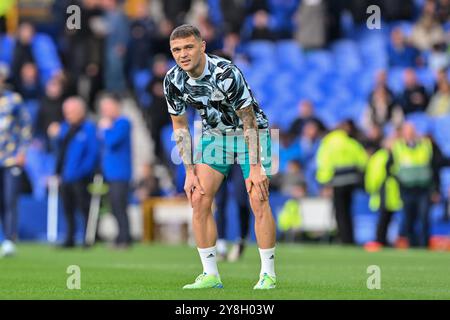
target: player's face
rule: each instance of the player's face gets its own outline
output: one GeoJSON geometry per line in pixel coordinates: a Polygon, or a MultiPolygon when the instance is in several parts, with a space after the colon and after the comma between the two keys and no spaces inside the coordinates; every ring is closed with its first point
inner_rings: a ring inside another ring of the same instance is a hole
{"type": "Polygon", "coordinates": [[[180,66],[184,71],[189,72],[193,72],[199,67],[203,53],[205,52],[205,42],[197,39],[193,36],[185,38],[180,38],[174,39],[170,41],[170,45],[172,54],[178,66],[180,66]]]}

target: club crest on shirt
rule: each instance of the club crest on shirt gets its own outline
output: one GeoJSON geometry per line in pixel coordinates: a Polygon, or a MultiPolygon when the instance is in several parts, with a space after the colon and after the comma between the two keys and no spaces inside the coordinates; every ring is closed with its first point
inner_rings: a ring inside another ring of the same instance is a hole
{"type": "Polygon", "coordinates": [[[217,89],[213,91],[211,97],[211,101],[222,101],[225,97],[221,91],[217,89]]]}

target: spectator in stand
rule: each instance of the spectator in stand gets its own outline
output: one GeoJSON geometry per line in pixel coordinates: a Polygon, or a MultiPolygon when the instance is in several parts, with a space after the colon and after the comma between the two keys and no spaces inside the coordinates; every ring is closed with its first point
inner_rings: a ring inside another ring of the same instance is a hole
{"type": "Polygon", "coordinates": [[[271,182],[272,186],[275,190],[279,190],[283,194],[294,199],[299,199],[305,196],[307,192],[307,188],[303,172],[301,163],[297,160],[291,160],[287,162],[286,172],[276,175],[272,178],[271,182]]]}
{"type": "Polygon", "coordinates": [[[326,5],[324,0],[307,0],[305,1],[301,1],[299,9],[298,8],[296,16],[297,22],[297,27],[296,38],[304,49],[312,49],[323,48],[326,44],[326,5]]]}
{"type": "Polygon", "coordinates": [[[48,128],[48,134],[56,144],[58,151],[55,173],[61,183],[61,193],[66,221],[67,227],[67,231],[65,241],[60,245],[64,248],[71,248],[75,246],[75,214],[77,209],[81,209],[84,219],[83,229],[85,230],[89,214],[90,199],[90,195],[88,191],[88,186],[92,179],[97,166],[98,154],[98,143],[96,137],[96,128],[94,123],[86,119],[86,114],[87,108],[83,100],[78,97],[70,97],[63,102],[63,111],[65,120],[62,124],[56,123],[52,123],[48,128]]]}
{"type": "Polygon", "coordinates": [[[270,17],[268,12],[264,10],[259,10],[254,13],[253,18],[253,26],[250,37],[250,40],[267,40],[272,41],[276,40],[276,35],[271,29],[269,23],[270,17]]]}
{"type": "Polygon", "coordinates": [[[302,152],[299,140],[292,135],[291,134],[280,131],[279,138],[279,153],[278,157],[274,160],[279,162],[278,163],[279,172],[282,173],[286,171],[287,167],[287,163],[292,160],[301,161],[302,157],[302,152]]]}
{"type": "Polygon", "coordinates": [[[240,37],[241,36],[237,33],[230,32],[230,33],[225,34],[223,41],[223,47],[221,51],[228,56],[232,58],[235,58],[239,52],[240,37]]]}
{"type": "Polygon", "coordinates": [[[163,0],[163,10],[166,18],[174,25],[180,25],[186,22],[186,15],[191,10],[192,0],[163,0]]]}
{"type": "Polygon", "coordinates": [[[202,35],[203,40],[206,41],[207,45],[206,50],[208,53],[213,52],[222,48],[223,44],[218,30],[209,19],[207,16],[200,16],[198,22],[198,27],[202,35]]]}
{"type": "Polygon", "coordinates": [[[288,131],[292,136],[298,136],[303,132],[303,127],[307,122],[312,121],[316,122],[319,127],[319,130],[325,130],[325,126],[323,124],[314,114],[314,106],[310,100],[301,100],[298,106],[298,111],[299,113],[296,119],[292,123],[288,131]]]}
{"type": "Polygon", "coordinates": [[[98,124],[98,135],[102,148],[102,172],[109,187],[109,198],[111,205],[112,212],[117,221],[119,231],[114,244],[117,249],[125,249],[129,247],[131,242],[129,223],[127,211],[130,186],[132,175],[131,144],[131,124],[129,120],[121,114],[121,103],[118,97],[108,94],[101,97],[99,103],[101,118],[98,124]]]}
{"type": "Polygon", "coordinates": [[[157,30],[156,34],[152,40],[153,44],[153,55],[157,55],[161,54],[166,56],[167,59],[172,59],[169,42],[170,35],[173,29],[174,29],[174,25],[171,21],[167,19],[162,19],[157,26],[157,30]]]}
{"type": "Polygon", "coordinates": [[[313,120],[311,120],[306,122],[303,128],[300,138],[300,148],[302,153],[301,162],[302,166],[304,170],[305,177],[308,182],[307,189],[308,194],[315,196],[319,196],[320,186],[315,178],[316,166],[315,159],[322,137],[326,134],[326,130],[321,127],[319,123],[313,120]]]}
{"type": "Polygon", "coordinates": [[[411,38],[412,45],[416,47],[418,50],[425,51],[430,50],[434,44],[443,42],[445,39],[445,34],[443,29],[436,17],[436,2],[433,0],[426,0],[423,9],[422,15],[418,21],[414,26],[412,31],[411,38]]]}
{"type": "Polygon", "coordinates": [[[154,63],[152,69],[153,76],[148,86],[148,91],[152,98],[151,105],[145,109],[145,114],[146,121],[150,128],[150,132],[155,146],[155,155],[163,163],[167,160],[164,155],[165,155],[161,138],[161,132],[163,127],[171,123],[170,117],[167,111],[167,104],[164,95],[163,84],[164,76],[169,68],[167,59],[162,54],[154,57],[154,63]]]}
{"type": "Polygon", "coordinates": [[[24,101],[28,101],[32,100],[34,101],[39,99],[43,91],[39,81],[38,72],[35,64],[30,62],[23,64],[20,73],[20,77],[18,81],[15,85],[16,91],[23,97],[24,101]]]}
{"type": "Polygon", "coordinates": [[[0,5],[0,35],[7,32],[7,28],[8,14],[14,7],[15,3],[15,0],[3,0],[0,5]]]}
{"type": "Polygon", "coordinates": [[[37,119],[36,134],[41,137],[46,141],[46,147],[49,148],[50,146],[48,139],[47,132],[49,126],[53,123],[58,123],[63,121],[64,117],[62,108],[63,100],[64,100],[63,93],[63,86],[60,80],[56,78],[53,78],[47,83],[45,91],[45,95],[40,99],[38,112],[37,119]]]}
{"type": "Polygon", "coordinates": [[[442,116],[450,114],[450,85],[449,81],[445,78],[437,83],[438,89],[431,98],[431,99],[426,111],[430,116],[442,116]]]}
{"type": "Polygon", "coordinates": [[[79,0],[78,3],[81,11],[80,22],[80,29],[65,30],[68,47],[66,53],[67,68],[69,77],[68,91],[73,94],[77,94],[82,96],[87,101],[89,106],[93,106],[94,99],[97,93],[101,89],[102,83],[101,75],[102,61],[102,46],[103,34],[105,33],[104,26],[101,19],[102,13],[98,0],[79,0]]]}
{"type": "Polygon", "coordinates": [[[402,108],[405,115],[415,112],[424,112],[426,109],[428,104],[429,98],[424,86],[418,83],[415,71],[412,69],[405,69],[404,76],[405,88],[402,95],[402,108]]]}
{"type": "Polygon", "coordinates": [[[390,67],[413,67],[417,65],[417,60],[420,53],[414,47],[409,44],[407,40],[400,27],[395,27],[391,33],[391,40],[388,46],[389,62],[390,67]]]}
{"type": "Polygon", "coordinates": [[[394,94],[390,88],[389,87],[387,81],[387,74],[386,70],[382,69],[378,71],[375,76],[375,88],[382,87],[383,87],[391,98],[394,99],[394,94]]]}
{"type": "Polygon", "coordinates": [[[14,255],[16,251],[14,242],[17,240],[18,226],[18,217],[17,206],[18,200],[21,190],[20,185],[26,158],[26,151],[31,141],[31,125],[29,116],[22,104],[22,99],[18,93],[8,90],[5,86],[5,81],[8,75],[8,70],[6,65],[0,65],[0,169],[0,225],[1,223],[4,238],[0,252],[0,256],[9,256],[14,255]]]}
{"type": "Polygon", "coordinates": [[[245,21],[247,9],[246,6],[245,1],[237,0],[220,0],[220,7],[224,22],[224,28],[225,32],[239,34],[241,30],[243,25],[243,21],[245,21]]]}
{"type": "Polygon", "coordinates": [[[104,73],[105,89],[110,92],[118,93],[122,93],[127,89],[125,73],[125,62],[127,47],[129,36],[129,27],[127,18],[124,14],[118,0],[102,0],[102,5],[105,12],[104,18],[107,25],[108,34],[105,39],[105,48],[104,52],[105,58],[105,68],[104,73]]]}
{"type": "Polygon", "coordinates": [[[435,93],[439,90],[439,86],[441,82],[449,82],[448,69],[441,69],[436,72],[436,79],[434,88],[433,92],[435,93]]]}
{"type": "Polygon", "coordinates": [[[35,60],[32,47],[32,43],[35,33],[34,27],[31,23],[27,22],[22,22],[19,27],[17,31],[17,38],[14,49],[13,54],[13,58],[11,66],[10,82],[16,87],[20,81],[20,77],[22,68],[24,64],[29,63],[35,63],[35,60]]]}
{"type": "MultiPolygon", "coordinates": [[[[271,14],[277,22],[276,25],[276,33],[278,39],[293,39],[294,23],[293,17],[297,8],[299,4],[299,0],[270,0],[270,12],[271,14]]],[[[332,37],[333,39],[339,37],[336,35],[340,35],[340,16],[341,12],[340,8],[340,4],[335,5],[332,9],[335,15],[329,19],[331,28],[334,28],[334,32],[330,30],[337,37],[332,37]],[[331,18],[336,18],[335,20],[331,18]]],[[[331,1],[332,3],[336,3],[336,1],[331,1]]]]}
{"type": "Polygon", "coordinates": [[[142,171],[142,177],[138,181],[135,186],[135,194],[138,200],[142,202],[151,197],[156,197],[162,195],[161,189],[159,185],[159,179],[155,175],[154,170],[154,166],[151,164],[144,164],[142,171]]]}
{"type": "Polygon", "coordinates": [[[135,19],[131,22],[130,31],[129,58],[129,66],[131,73],[141,70],[149,68],[151,61],[153,50],[153,43],[152,41],[157,29],[157,26],[150,14],[150,9],[148,5],[145,1],[139,1],[137,6],[135,19]]]}
{"type": "Polygon", "coordinates": [[[450,59],[449,55],[446,51],[448,45],[444,42],[440,43],[435,43],[432,47],[432,49],[428,57],[428,66],[431,70],[436,71],[447,68],[450,64],[450,59]]]}
{"type": "Polygon", "coordinates": [[[373,154],[379,149],[381,148],[381,144],[383,139],[383,132],[382,127],[379,126],[375,124],[372,124],[367,130],[365,139],[362,142],[362,144],[366,150],[369,156],[373,154]]]}
{"type": "Polygon", "coordinates": [[[450,0],[438,0],[437,3],[437,9],[436,14],[438,19],[441,24],[444,24],[450,22],[450,0]]]}
{"type": "Polygon", "coordinates": [[[387,87],[382,85],[378,85],[370,95],[368,105],[363,117],[363,125],[366,130],[370,129],[374,125],[379,126],[383,128],[386,124],[391,123],[395,126],[399,126],[403,120],[403,113],[401,107],[396,102],[393,95],[387,87]]]}
{"type": "Polygon", "coordinates": [[[310,119],[305,122],[302,129],[300,139],[300,146],[302,153],[302,164],[306,166],[309,163],[314,160],[317,151],[320,144],[320,140],[327,131],[321,126],[321,124],[314,119],[310,119]]]}

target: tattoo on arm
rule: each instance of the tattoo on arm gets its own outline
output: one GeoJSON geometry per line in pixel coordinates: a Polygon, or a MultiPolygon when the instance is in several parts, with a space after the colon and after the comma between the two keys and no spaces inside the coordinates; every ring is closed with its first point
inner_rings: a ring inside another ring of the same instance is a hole
{"type": "Polygon", "coordinates": [[[249,150],[249,156],[250,164],[256,164],[260,163],[260,144],[258,132],[258,128],[255,115],[252,107],[250,106],[237,111],[236,112],[243,123],[244,137],[249,150]]]}
{"type": "Polygon", "coordinates": [[[188,128],[179,128],[174,130],[174,135],[176,143],[179,153],[184,165],[187,172],[194,169],[193,159],[192,154],[192,142],[190,133],[188,128]]]}

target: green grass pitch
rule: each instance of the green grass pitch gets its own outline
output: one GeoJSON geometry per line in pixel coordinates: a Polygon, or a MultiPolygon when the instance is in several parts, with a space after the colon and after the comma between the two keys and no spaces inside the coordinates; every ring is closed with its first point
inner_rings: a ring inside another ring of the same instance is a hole
{"type": "Polygon", "coordinates": [[[14,258],[0,258],[0,299],[178,299],[182,300],[197,299],[381,299],[450,299],[450,253],[419,250],[401,251],[390,249],[375,253],[367,253],[362,248],[318,245],[290,244],[281,244],[277,246],[276,257],[277,289],[266,292],[255,292],[252,288],[257,280],[260,265],[258,251],[254,245],[248,247],[242,260],[236,263],[220,262],[219,268],[225,289],[187,291],[180,289],[184,284],[192,282],[201,271],[199,258],[196,249],[188,246],[172,246],[157,244],[146,245],[138,244],[128,251],[114,251],[101,244],[89,249],[62,250],[43,244],[21,243],[18,247],[18,254],[14,258]],[[69,290],[66,285],[69,275],[66,271],[69,265],[79,265],[81,272],[81,289],[69,290]],[[366,285],[368,277],[367,268],[371,265],[379,265],[381,273],[381,289],[369,290],[366,285]]]}

